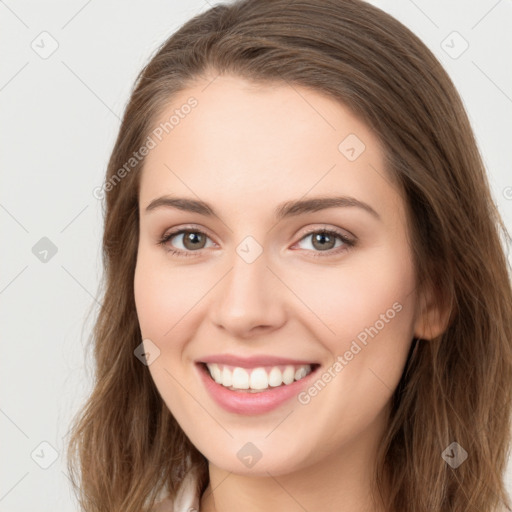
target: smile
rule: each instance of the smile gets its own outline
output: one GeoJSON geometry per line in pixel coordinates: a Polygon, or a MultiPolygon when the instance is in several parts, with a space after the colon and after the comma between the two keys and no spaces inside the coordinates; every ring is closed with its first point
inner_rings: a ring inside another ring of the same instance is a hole
{"type": "Polygon", "coordinates": [[[251,369],[215,363],[207,363],[206,366],[211,376],[215,382],[231,390],[249,390],[249,392],[260,392],[273,387],[285,386],[302,379],[312,372],[312,365],[286,365],[259,367],[251,369]]]}
{"type": "Polygon", "coordinates": [[[197,362],[196,366],[201,380],[208,394],[215,403],[230,413],[249,415],[263,414],[277,408],[295,398],[305,388],[310,385],[317,374],[321,364],[292,364],[269,366],[258,366],[251,368],[229,365],[218,362],[212,363],[197,362]]]}

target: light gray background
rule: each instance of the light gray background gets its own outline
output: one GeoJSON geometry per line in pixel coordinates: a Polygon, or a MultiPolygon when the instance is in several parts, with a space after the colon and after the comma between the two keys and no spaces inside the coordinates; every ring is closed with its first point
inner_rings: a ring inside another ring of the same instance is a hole
{"type": "MultiPolygon", "coordinates": [[[[78,509],[69,489],[64,453],[69,422],[92,385],[83,349],[99,306],[96,301],[101,265],[102,204],[91,195],[94,187],[100,186],[133,80],[154,50],[186,20],[216,3],[201,0],[116,2],[112,0],[28,1],[0,0],[2,63],[0,70],[0,98],[2,110],[0,164],[3,179],[0,191],[0,217],[3,247],[0,292],[2,336],[0,423],[1,432],[0,511],[70,511],[78,509]],[[57,247],[57,254],[42,263],[31,249],[45,236],[57,247]],[[51,56],[44,55],[57,43],[58,47],[51,56]]],[[[512,223],[512,115],[512,51],[512,3],[507,0],[452,1],[372,0],[374,4],[395,16],[417,34],[433,51],[450,74],[465,103],[487,167],[494,198],[509,229],[512,223]],[[460,55],[466,40],[469,47],[460,55]]],[[[512,492],[512,469],[510,463],[506,480],[512,492]]]]}

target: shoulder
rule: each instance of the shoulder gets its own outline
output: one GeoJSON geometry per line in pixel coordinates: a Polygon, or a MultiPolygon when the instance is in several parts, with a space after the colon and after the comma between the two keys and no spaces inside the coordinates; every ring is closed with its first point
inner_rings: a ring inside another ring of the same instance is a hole
{"type": "Polygon", "coordinates": [[[197,491],[197,477],[194,472],[189,472],[186,476],[178,490],[176,497],[173,499],[167,495],[162,496],[156,503],[151,512],[199,512],[200,497],[197,491]]]}

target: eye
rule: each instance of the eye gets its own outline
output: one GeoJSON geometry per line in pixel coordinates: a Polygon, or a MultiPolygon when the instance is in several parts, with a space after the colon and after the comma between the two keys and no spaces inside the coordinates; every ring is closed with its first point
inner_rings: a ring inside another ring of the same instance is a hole
{"type": "Polygon", "coordinates": [[[206,248],[206,242],[209,237],[202,231],[198,229],[180,229],[182,230],[170,232],[166,234],[159,240],[158,244],[164,247],[168,252],[182,256],[194,256],[193,252],[206,248]],[[181,244],[183,248],[175,248],[170,245],[171,240],[175,238],[179,240],[181,237],[181,244]]]}
{"type": "MultiPolygon", "coordinates": [[[[194,228],[172,231],[164,235],[157,243],[164,247],[167,252],[180,256],[195,256],[195,253],[207,247],[208,236],[204,231],[194,228]],[[174,239],[181,240],[178,242],[182,247],[177,248],[170,242],[174,239]]],[[[311,237],[311,251],[313,256],[332,256],[348,250],[356,244],[356,240],[339,231],[332,229],[323,229],[307,232],[300,240],[298,244],[311,237]],[[341,242],[336,245],[337,241],[341,242]]],[[[210,246],[215,245],[213,242],[210,246]]]]}
{"type": "Polygon", "coordinates": [[[324,229],[320,230],[311,231],[301,238],[300,242],[309,238],[311,239],[311,244],[305,244],[313,248],[313,256],[331,256],[345,251],[354,246],[356,242],[355,239],[349,237],[345,234],[339,231],[332,229],[324,229]],[[336,245],[337,239],[341,242],[337,245],[336,245]]]}

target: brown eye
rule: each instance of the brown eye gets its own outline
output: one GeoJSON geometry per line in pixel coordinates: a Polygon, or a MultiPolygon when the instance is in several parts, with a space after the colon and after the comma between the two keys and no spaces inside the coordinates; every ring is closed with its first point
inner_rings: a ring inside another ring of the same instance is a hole
{"type": "Polygon", "coordinates": [[[169,252],[181,256],[191,256],[203,249],[215,245],[205,233],[197,229],[184,229],[172,232],[165,235],[157,242],[169,252]],[[208,246],[208,242],[211,244],[208,246]]]}
{"type": "Polygon", "coordinates": [[[310,247],[304,246],[299,248],[308,250],[312,256],[334,256],[348,250],[356,245],[356,239],[350,237],[344,233],[333,230],[322,229],[322,230],[311,231],[303,236],[299,242],[300,245],[309,240],[310,247]]]}
{"type": "Polygon", "coordinates": [[[316,249],[323,250],[323,249],[328,250],[334,248],[336,241],[336,237],[326,232],[321,232],[317,233],[311,234],[312,238],[312,244],[316,249]]]}
{"type": "Polygon", "coordinates": [[[183,231],[183,244],[186,249],[191,250],[195,250],[204,248],[206,243],[206,236],[202,233],[195,231],[183,231]]]}

